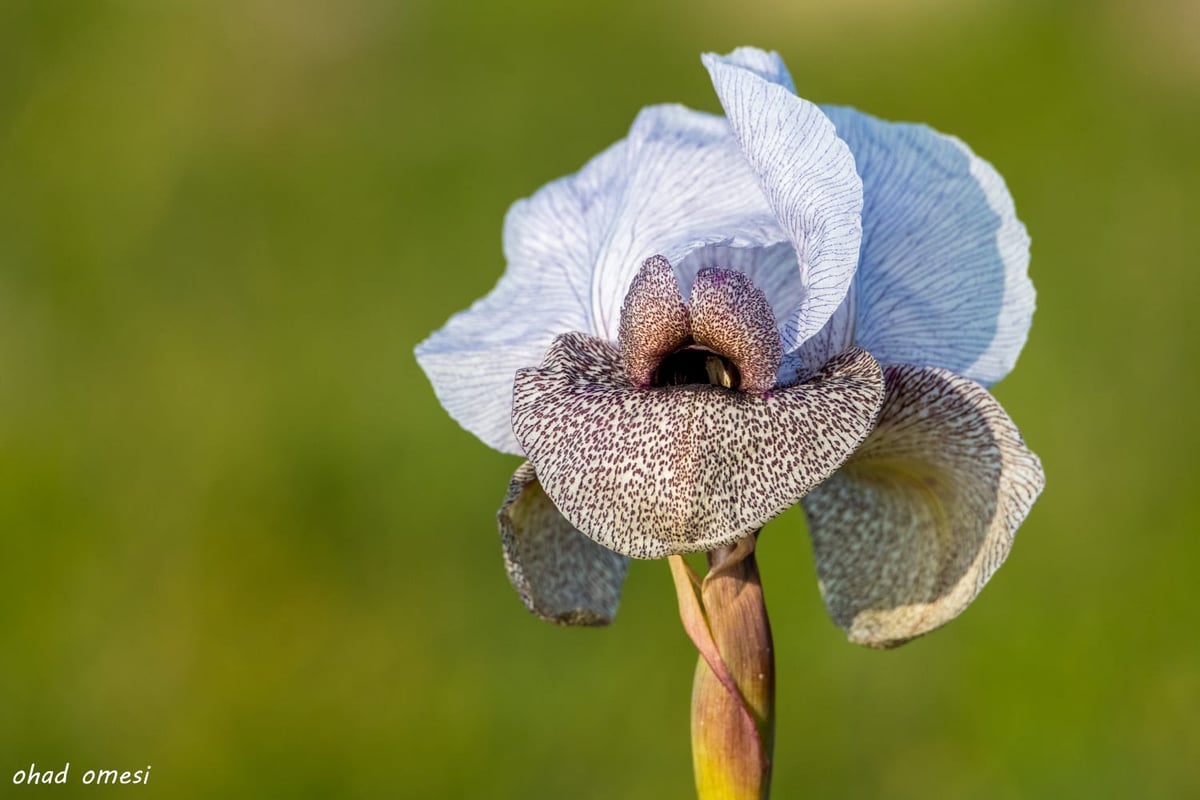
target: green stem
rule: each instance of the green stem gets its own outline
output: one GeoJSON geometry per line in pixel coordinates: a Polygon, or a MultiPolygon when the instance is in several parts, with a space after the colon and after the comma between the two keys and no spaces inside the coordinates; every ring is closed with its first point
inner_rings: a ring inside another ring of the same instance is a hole
{"type": "Polygon", "coordinates": [[[751,535],[733,547],[709,553],[709,573],[701,582],[680,558],[671,559],[684,625],[701,654],[695,673],[692,702],[692,736],[695,779],[700,800],[764,800],[768,797],[774,736],[774,669],[771,633],[754,553],[755,538],[751,535]]]}

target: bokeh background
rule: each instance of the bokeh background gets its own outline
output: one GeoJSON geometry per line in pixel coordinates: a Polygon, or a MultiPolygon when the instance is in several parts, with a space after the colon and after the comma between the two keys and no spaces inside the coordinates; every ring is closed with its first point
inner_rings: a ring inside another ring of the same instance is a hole
{"type": "Polygon", "coordinates": [[[503,574],[493,515],[517,460],[488,450],[443,414],[411,354],[417,341],[490,288],[501,272],[500,225],[506,207],[620,138],[641,105],[672,100],[718,111],[698,54],[749,43],[781,51],[806,97],[858,106],[886,118],[924,121],[963,138],[1002,171],[1031,233],[1039,309],[1018,369],[994,390],[1044,462],[1050,480],[995,581],[957,622],[892,653],[850,646],[823,613],[801,514],[794,509],[767,528],[759,556],[776,630],[780,681],[776,798],[1180,798],[1200,796],[1200,512],[1196,409],[1200,290],[1200,6],[1192,0],[1071,2],[621,0],[613,3],[266,0],[82,2],[4,0],[0,15],[0,795],[76,794],[85,768],[153,769],[149,785],[108,791],[162,797],[689,798],[688,705],[694,651],[679,627],[665,562],[635,563],[616,625],[604,630],[559,630],[527,615],[503,574]],[[71,787],[12,787],[15,770],[59,768],[69,760],[71,787]]]}

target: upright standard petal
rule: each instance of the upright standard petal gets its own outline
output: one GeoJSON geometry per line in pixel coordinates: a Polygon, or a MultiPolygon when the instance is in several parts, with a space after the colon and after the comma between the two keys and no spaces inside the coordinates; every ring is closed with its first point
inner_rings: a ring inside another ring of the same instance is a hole
{"type": "Polygon", "coordinates": [[[566,625],[605,625],[612,621],[617,610],[629,559],[597,544],[579,532],[562,517],[541,488],[532,465],[525,461],[515,473],[498,517],[506,568],[512,584],[529,610],[542,619],[566,625]]]}
{"type": "Polygon", "coordinates": [[[620,183],[627,156],[627,145],[623,140],[591,160],[578,174],[548,184],[531,197],[512,205],[504,222],[504,249],[508,267],[491,293],[451,319],[416,348],[417,360],[431,381],[437,397],[451,417],[490,446],[506,453],[522,454],[511,430],[512,381],[518,369],[538,364],[556,335],[568,330],[591,330],[591,281],[603,231],[618,199],[614,184],[620,183]]]}
{"type": "Polygon", "coordinates": [[[611,198],[602,240],[598,242],[591,285],[592,328],[580,329],[611,341],[616,339],[623,302],[633,278],[646,258],[661,254],[672,264],[679,264],[691,251],[706,245],[764,246],[786,240],[725,119],[672,105],[647,107],[639,114],[628,135],[620,179],[608,187],[611,198]]]}
{"type": "Polygon", "coordinates": [[[555,181],[510,208],[503,233],[508,270],[488,296],[454,317],[417,348],[417,358],[450,416],[486,443],[504,452],[521,453],[510,429],[512,379],[516,369],[537,365],[557,333],[585,331],[611,341],[617,338],[623,299],[642,261],[658,253],[678,264],[692,251],[709,244],[742,247],[770,246],[786,240],[724,119],[673,105],[647,107],[638,116],[626,138],[592,160],[577,174],[555,181]]]}
{"type": "Polygon", "coordinates": [[[782,86],[793,93],[796,93],[796,88],[793,80],[781,56],[776,51],[766,51],[753,47],[740,47],[721,58],[727,64],[749,70],[765,80],[782,86]]]}
{"type": "Polygon", "coordinates": [[[885,368],[887,392],[877,426],[858,452],[833,476],[801,501],[808,516],[821,592],[831,616],[854,642],[880,648],[897,645],[950,621],[969,604],[1008,555],[1016,531],[1045,483],[1039,459],[1027,448],[1014,424],[992,396],[978,384],[942,369],[899,365],[885,368]]]}
{"type": "Polygon", "coordinates": [[[861,256],[854,288],[858,303],[854,341],[886,364],[903,363],[946,368],[987,386],[1009,373],[1027,337],[1034,308],[1034,290],[1028,276],[1029,240],[1001,176],[959,140],[921,125],[886,122],[850,108],[828,107],[824,110],[852,151],[864,184],[863,235],[861,256]]]}
{"type": "Polygon", "coordinates": [[[882,399],[882,375],[873,357],[855,348],[834,359],[809,383],[756,395],[708,385],[638,388],[627,379],[616,346],[578,333],[558,337],[541,368],[519,371],[514,393],[513,427],[547,494],[566,519],[596,542],[625,555],[646,559],[727,546],[764,525],[839,467],[868,434],[882,399]]]}
{"type": "Polygon", "coordinates": [[[769,203],[796,250],[804,295],[798,308],[783,322],[785,351],[791,352],[821,329],[845,298],[858,263],[864,191],[849,148],[838,136],[832,123],[818,107],[796,96],[781,62],[767,54],[753,58],[747,48],[726,57],[706,54],[703,59],[744,156],[756,174],[769,203]]]}
{"type": "Polygon", "coordinates": [[[856,282],[851,287],[845,299],[822,329],[806,341],[786,359],[781,369],[781,381],[786,380],[788,375],[796,375],[795,379],[802,379],[818,370],[828,359],[854,344],[857,308],[856,282]]]}

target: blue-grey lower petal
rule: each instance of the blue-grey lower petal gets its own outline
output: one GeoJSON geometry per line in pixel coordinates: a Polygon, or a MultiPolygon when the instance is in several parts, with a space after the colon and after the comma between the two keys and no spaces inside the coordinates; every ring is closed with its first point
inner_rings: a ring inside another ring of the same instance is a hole
{"type": "Polygon", "coordinates": [[[894,646],[934,629],[958,615],[973,600],[1008,554],[1016,531],[1045,483],[1039,458],[1026,447],[1019,432],[997,401],[980,385],[942,369],[898,365],[884,368],[887,392],[876,429],[851,459],[832,477],[804,497],[821,590],[830,615],[855,643],[878,647],[894,646]]]}
{"type": "Polygon", "coordinates": [[[530,611],[545,620],[565,625],[604,626],[612,621],[616,613],[629,559],[599,545],[580,533],[562,517],[541,488],[532,465],[525,461],[515,473],[498,517],[506,568],[511,582],[530,611]]]}

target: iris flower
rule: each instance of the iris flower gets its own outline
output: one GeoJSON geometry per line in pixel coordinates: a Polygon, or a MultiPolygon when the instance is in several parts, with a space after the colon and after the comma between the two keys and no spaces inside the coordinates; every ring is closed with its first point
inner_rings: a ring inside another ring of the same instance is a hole
{"type": "Polygon", "coordinates": [[[726,56],[703,56],[725,116],[664,104],[643,109],[624,138],[588,162],[578,173],[553,182],[511,207],[504,224],[505,272],[491,293],[454,317],[417,348],[417,358],[452,418],[494,449],[526,457],[511,482],[498,517],[507,572],[527,608],[542,618],[564,624],[605,624],[614,617],[629,559],[728,550],[799,501],[807,514],[821,593],[832,618],[853,641],[872,646],[894,646],[947,622],[968,605],[1002,562],[1044,481],[1040,463],[987,388],[1010,372],[1027,337],[1035,296],[1027,274],[1029,241],[1000,175],[959,140],[921,125],[888,123],[848,107],[820,107],[800,98],[779,55],[743,47],[726,56]]]}

